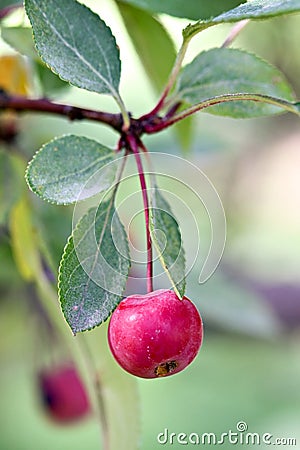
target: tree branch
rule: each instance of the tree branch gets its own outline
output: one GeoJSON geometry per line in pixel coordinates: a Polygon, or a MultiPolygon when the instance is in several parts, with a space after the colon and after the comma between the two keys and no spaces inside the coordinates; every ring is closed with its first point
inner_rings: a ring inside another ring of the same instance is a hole
{"type": "Polygon", "coordinates": [[[10,110],[18,112],[41,112],[63,116],[72,121],[77,120],[88,120],[100,122],[109,126],[117,131],[122,132],[123,121],[121,113],[115,114],[76,107],[64,104],[54,103],[47,99],[29,99],[25,97],[17,96],[11,96],[4,92],[4,93],[0,91],[0,110],[10,110]]]}

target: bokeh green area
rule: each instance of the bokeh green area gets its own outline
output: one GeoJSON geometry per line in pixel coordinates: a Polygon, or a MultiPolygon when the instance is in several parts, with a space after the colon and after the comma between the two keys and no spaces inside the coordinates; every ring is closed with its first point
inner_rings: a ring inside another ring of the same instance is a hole
{"type": "MultiPolygon", "coordinates": [[[[187,295],[194,300],[202,315],[205,328],[205,338],[199,355],[190,367],[176,376],[152,381],[137,380],[140,397],[141,450],[164,448],[193,448],[197,445],[180,445],[175,439],[164,445],[158,444],[157,437],[160,432],[191,434],[216,433],[217,437],[231,430],[235,433],[238,422],[244,421],[252,433],[270,433],[275,438],[296,438],[297,446],[279,446],[285,448],[300,448],[300,255],[299,171],[300,121],[289,115],[244,121],[234,120],[200,114],[195,124],[195,134],[187,158],[195,164],[208,176],[220,195],[227,219],[227,241],[223,257],[215,274],[203,286],[198,283],[201,260],[196,263],[187,278],[187,295]]],[[[2,225],[0,239],[0,450],[74,450],[84,448],[91,450],[99,448],[99,429],[94,417],[76,425],[58,426],[48,419],[39,401],[36,382],[36,371],[49,350],[43,339],[42,325],[36,318],[29,300],[28,287],[20,277],[13,259],[6,227],[2,225]]],[[[299,16],[250,25],[234,45],[245,47],[269,59],[287,74],[300,98],[299,72],[300,62],[298,52],[299,16]]],[[[26,114],[19,120],[20,134],[17,144],[23,158],[28,161],[40,145],[55,136],[67,133],[83,134],[110,146],[116,146],[116,136],[103,126],[86,123],[72,123],[54,117],[26,114]]],[[[122,92],[129,109],[136,115],[144,113],[153,106],[156,96],[119,24],[114,8],[104,12],[106,22],[111,24],[120,46],[123,63],[122,92]]],[[[51,250],[53,259],[57,264],[71,226],[72,209],[47,204],[31,195],[31,200],[44,241],[51,250]]],[[[115,110],[112,100],[74,89],[59,94],[58,100],[83,106],[115,110]]],[[[151,151],[183,155],[172,130],[144,139],[151,151]]],[[[189,58],[200,49],[222,44],[229,30],[228,26],[206,32],[193,43],[189,58]]],[[[178,220],[184,232],[183,239],[187,254],[193,253],[197,243],[194,235],[188,233],[189,224],[178,210],[178,220]]],[[[204,210],[199,223],[201,242],[199,261],[205,256],[202,252],[209,247],[209,222],[204,210]]],[[[93,333],[93,351],[101,357],[103,342],[101,333],[96,329],[93,333]]],[[[163,19],[178,41],[183,21],[163,19]]],[[[143,246],[142,215],[134,231],[136,241],[143,246]]],[[[243,444],[234,444],[234,448],[245,448],[243,444]]],[[[1,46],[1,53],[12,51],[1,46]]],[[[204,444],[197,447],[209,448],[213,445],[204,444]]],[[[116,424],[115,434],[119,433],[120,425],[116,424]]],[[[232,448],[227,442],[220,447],[232,448]]]]}

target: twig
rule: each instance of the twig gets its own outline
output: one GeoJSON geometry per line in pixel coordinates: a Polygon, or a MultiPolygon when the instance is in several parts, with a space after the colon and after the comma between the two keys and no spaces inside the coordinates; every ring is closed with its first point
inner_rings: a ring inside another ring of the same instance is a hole
{"type": "Polygon", "coordinates": [[[143,117],[146,118],[158,114],[164,106],[167,97],[176,81],[178,74],[180,70],[191,38],[184,39],[175,61],[173,67],[166,85],[158,102],[156,106],[147,114],[143,117]]]}
{"type": "Polygon", "coordinates": [[[88,120],[100,122],[107,125],[120,132],[121,132],[123,124],[122,114],[115,114],[87,109],[63,104],[55,103],[47,99],[30,99],[20,96],[11,96],[0,91],[0,110],[12,110],[18,112],[41,112],[63,116],[67,117],[70,121],[79,120],[88,120]]]}
{"type": "Polygon", "coordinates": [[[250,21],[250,19],[244,19],[237,23],[231,30],[229,34],[222,45],[221,48],[225,48],[231,45],[231,44],[238,35],[250,21]]]}

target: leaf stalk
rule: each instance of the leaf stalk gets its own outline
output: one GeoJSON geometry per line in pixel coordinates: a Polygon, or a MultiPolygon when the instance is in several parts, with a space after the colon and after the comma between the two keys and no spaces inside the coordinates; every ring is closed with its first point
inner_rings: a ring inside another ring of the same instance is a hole
{"type": "Polygon", "coordinates": [[[161,111],[165,104],[165,101],[173,86],[176,81],[178,75],[182,65],[191,38],[187,37],[189,38],[184,38],[180,49],[178,53],[166,85],[160,98],[157,104],[148,114],[143,117],[144,118],[156,115],[161,111]]]}
{"type": "Polygon", "coordinates": [[[269,104],[276,106],[300,116],[300,110],[297,104],[284,100],[261,94],[239,93],[235,93],[233,94],[227,94],[213,97],[205,100],[184,110],[170,118],[166,116],[158,123],[145,126],[145,133],[149,134],[156,133],[171,126],[176,123],[193,114],[209,107],[226,102],[237,101],[252,101],[269,104]]]}

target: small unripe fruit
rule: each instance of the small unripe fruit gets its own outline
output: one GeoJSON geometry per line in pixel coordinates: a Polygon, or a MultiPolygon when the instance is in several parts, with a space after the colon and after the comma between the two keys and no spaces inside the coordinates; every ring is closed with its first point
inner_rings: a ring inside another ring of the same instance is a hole
{"type": "Polygon", "coordinates": [[[194,304],[185,296],[181,301],[173,291],[162,289],[150,293],[146,295],[133,295],[122,300],[111,316],[108,331],[108,342],[113,355],[122,368],[133,375],[144,378],[154,378],[172,375],[181,371],[192,362],[200,349],[203,333],[202,321],[198,311],[194,304]]]}
{"type": "Polygon", "coordinates": [[[70,365],[65,365],[53,369],[43,370],[39,375],[39,383],[40,391],[45,409],[51,418],[58,423],[68,423],[76,421],[86,416],[90,409],[89,401],[83,384],[74,366],[70,365]]]}

